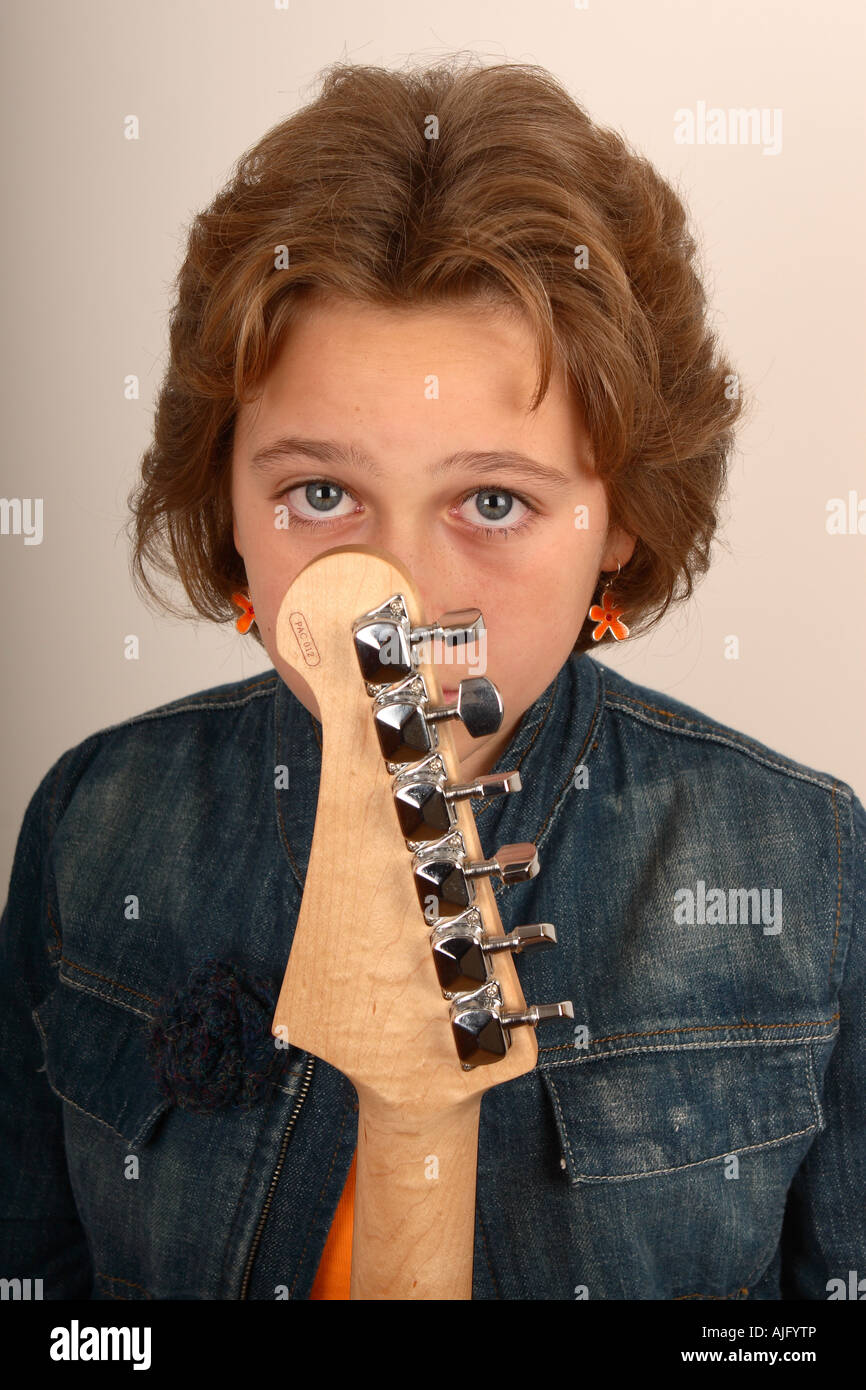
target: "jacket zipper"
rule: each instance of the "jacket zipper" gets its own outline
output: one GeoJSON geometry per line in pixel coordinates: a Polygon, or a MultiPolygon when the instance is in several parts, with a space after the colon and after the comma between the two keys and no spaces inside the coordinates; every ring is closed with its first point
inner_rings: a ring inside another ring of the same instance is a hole
{"type": "Polygon", "coordinates": [[[246,1299],[254,1261],[284,1161],[290,1137],[301,1105],[309,1088],[315,1061],[314,1055],[310,1055],[296,1103],[289,1118],[282,1139],[276,1166],[253,1239],[246,1264],[240,1295],[241,1300],[246,1299]]]}

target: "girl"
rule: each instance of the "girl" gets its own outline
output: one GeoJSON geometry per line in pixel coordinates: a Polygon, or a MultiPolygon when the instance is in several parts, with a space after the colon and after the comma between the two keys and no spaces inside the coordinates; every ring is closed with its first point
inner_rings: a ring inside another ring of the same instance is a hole
{"type": "MultiPolygon", "coordinates": [[[[316,101],[263,136],[191,229],[171,321],[171,355],[133,507],[135,581],[158,600],[147,569],[179,575],[196,613],[236,624],[273,662],[269,673],[196,693],[92,734],[47,771],[24,816],[2,927],[4,1270],[41,1279],[50,1299],[298,1299],[347,1297],[357,1119],[355,1089],[337,1069],[293,1046],[277,1051],[268,1032],[302,896],[316,812],[323,731],[312,691],[276,649],[276,616],[287,587],[309,562],[337,545],[388,550],[413,575],[428,618],[477,604],[487,625],[487,670],[506,708],[501,728],[477,740],[455,727],[462,779],[518,768],[524,790],[477,804],[485,853],[508,841],[534,841],[544,872],[497,892],[503,923],[554,922],[558,948],[518,959],[526,1000],[572,1000],[575,1021],[540,1028],[538,1067],[484,1096],[478,1154],[473,1297],[481,1299],[827,1299],[862,1266],[866,1232],[864,809],[849,787],[597,662],[593,652],[651,628],[707,568],[742,396],[710,329],[684,209],[673,189],[614,132],[598,127],[548,73],[529,66],[444,65],[407,74],[338,64],[316,101]]],[[[465,671],[442,672],[446,700],[465,671]]]]}

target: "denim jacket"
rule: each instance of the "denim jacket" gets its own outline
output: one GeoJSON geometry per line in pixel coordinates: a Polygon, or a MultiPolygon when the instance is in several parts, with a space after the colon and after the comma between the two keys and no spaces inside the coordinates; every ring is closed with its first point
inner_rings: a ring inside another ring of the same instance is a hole
{"type": "MultiPolygon", "coordinates": [[[[523,717],[494,770],[520,769],[523,790],[472,805],[485,855],[509,841],[535,841],[542,869],[532,880],[494,889],[504,929],[539,920],[555,924],[558,946],[514,959],[527,1002],[573,1001],[575,1018],[540,1025],[538,1067],[485,1093],[480,1113],[473,1285],[474,1299],[828,1299],[866,1275],[866,812],[848,784],[785,757],[679,701],[630,681],[586,654],[571,657],[523,717]]],[[[189,695],[93,734],[56,761],[37,788],[23,819],[0,936],[2,1277],[41,1278],[46,1299],[308,1299],[357,1140],[357,1097],[351,1082],[322,1060],[290,1046],[253,1104],[217,1103],[203,1112],[158,1082],[148,1045],[159,1003],[207,958],[236,964],[277,994],[291,945],[310,852],[321,762],[321,727],[274,671],[189,695]]]]}

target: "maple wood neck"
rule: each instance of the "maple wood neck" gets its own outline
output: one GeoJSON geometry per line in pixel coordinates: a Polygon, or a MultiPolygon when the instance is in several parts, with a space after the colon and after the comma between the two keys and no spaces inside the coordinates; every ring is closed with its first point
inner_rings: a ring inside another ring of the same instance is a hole
{"type": "Polygon", "coordinates": [[[481,1094],[476,1092],[454,1107],[406,1115],[402,1108],[384,1107],[360,1094],[350,1298],[372,1300],[468,1300],[472,1297],[477,1157],[481,1094]]]}

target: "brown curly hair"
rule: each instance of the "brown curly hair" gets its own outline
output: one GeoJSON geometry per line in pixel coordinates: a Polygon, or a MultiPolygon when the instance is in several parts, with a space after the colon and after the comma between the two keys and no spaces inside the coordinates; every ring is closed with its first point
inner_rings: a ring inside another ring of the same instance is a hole
{"type": "MultiPolygon", "coordinates": [[[[134,528],[133,583],[168,612],[180,612],[150,584],[144,564],[179,577],[197,614],[220,622],[238,616],[230,595],[247,584],[243,562],[234,547],[230,488],[234,421],[240,403],[257,395],[286,331],[310,293],[331,291],[382,307],[439,305],[467,300],[523,308],[536,335],[539,370],[531,410],[543,401],[556,362],[564,363],[583,411],[597,472],[605,486],[611,521],[638,539],[615,587],[632,635],[658,622],[672,602],[690,597],[695,576],[707,571],[742,395],[738,376],[717,349],[683,202],[669,183],[615,131],[596,125],[547,70],[530,64],[484,65],[457,57],[405,72],[336,62],[324,71],[319,97],[273,128],[237,160],[227,184],[192,222],[170,319],[170,359],[156,402],[153,442],[141,459],[141,478],[128,498],[134,528]]],[[[587,617],[573,650],[594,647],[587,617]]]]}

